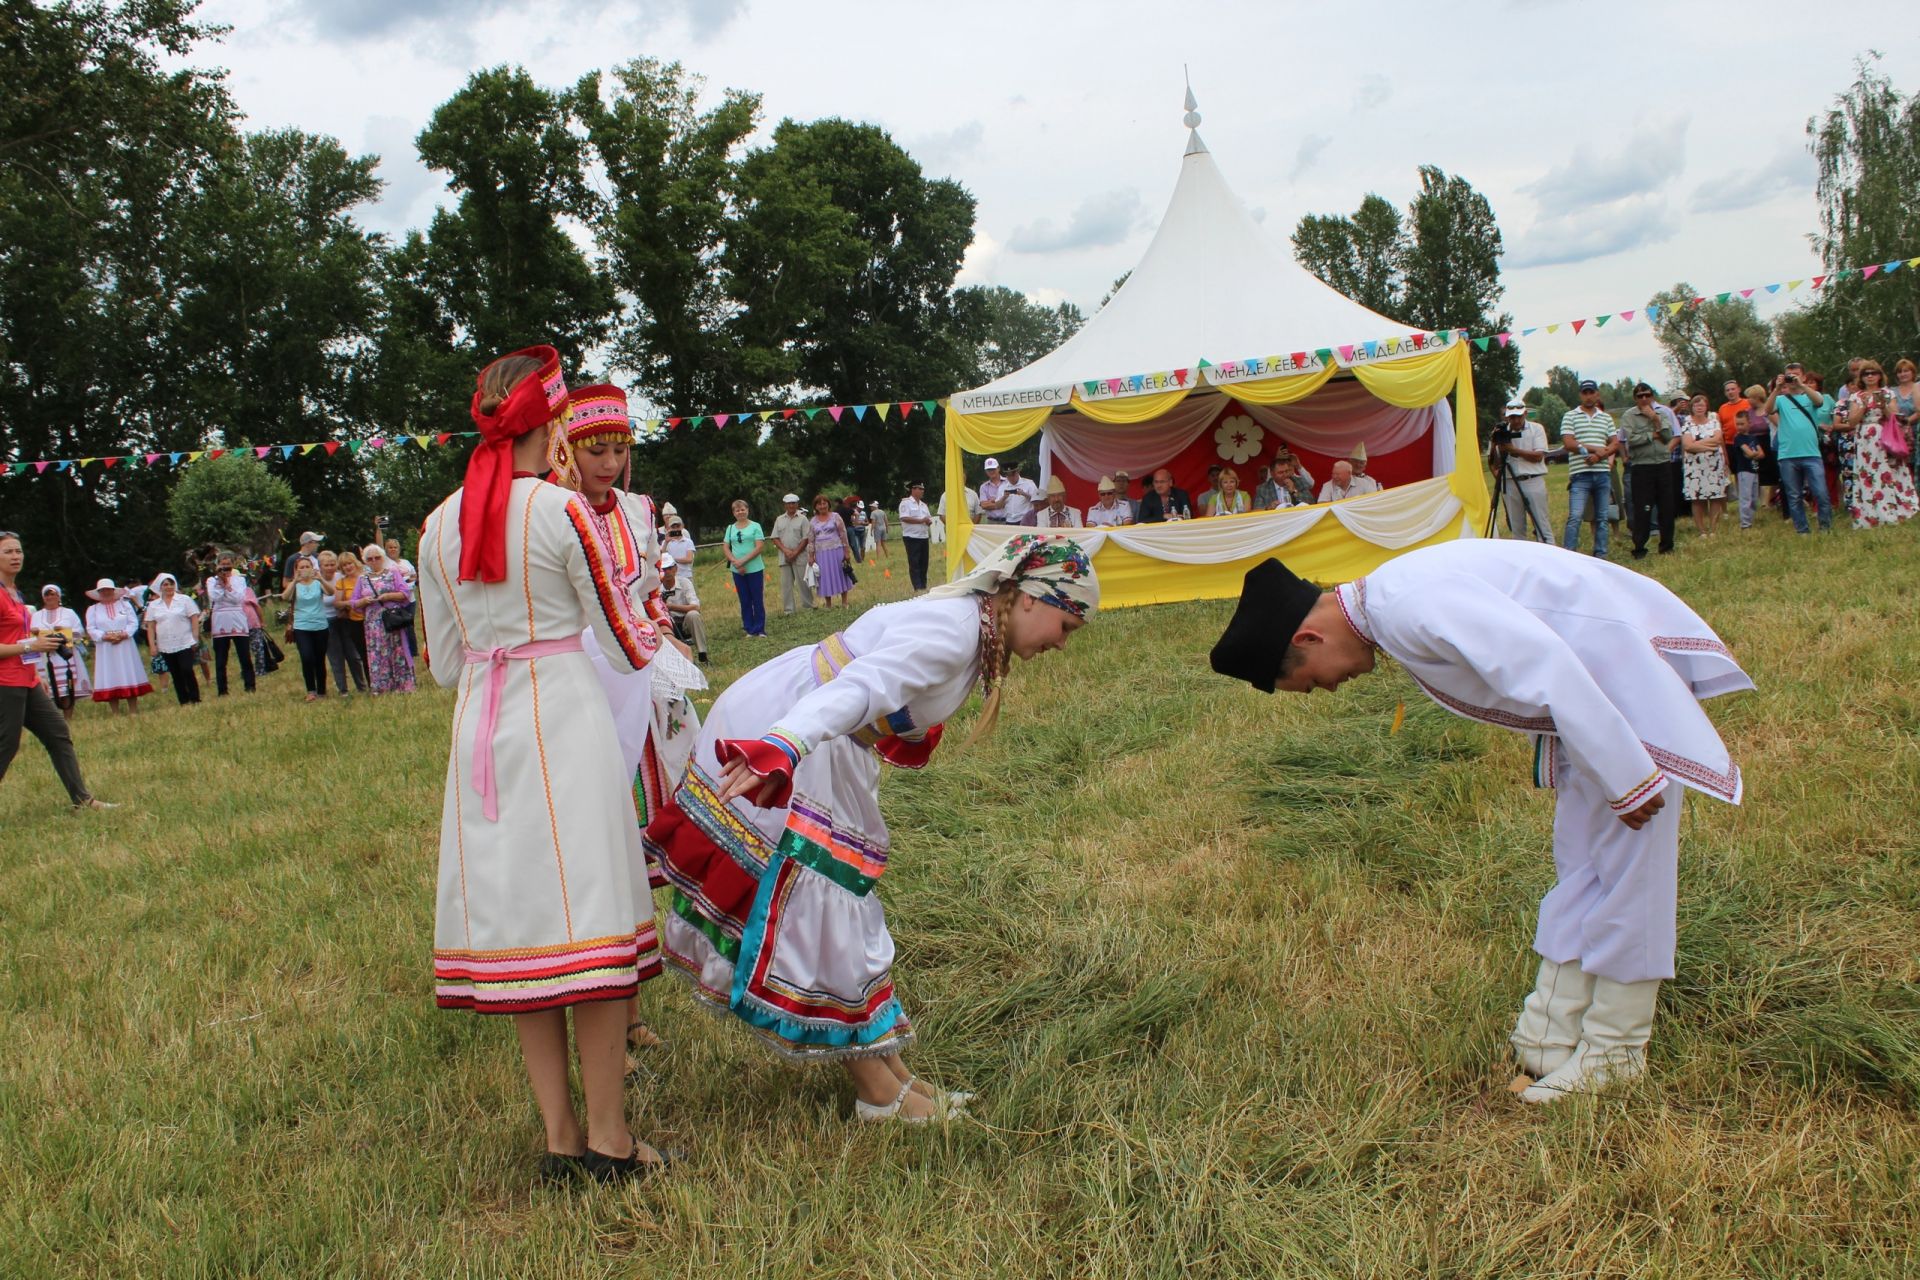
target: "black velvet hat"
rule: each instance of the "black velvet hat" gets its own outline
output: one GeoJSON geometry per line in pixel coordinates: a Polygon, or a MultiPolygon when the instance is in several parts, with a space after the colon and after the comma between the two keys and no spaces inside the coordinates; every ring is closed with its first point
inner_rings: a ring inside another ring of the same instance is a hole
{"type": "Polygon", "coordinates": [[[1239,606],[1209,657],[1213,670],[1222,675],[1246,681],[1263,692],[1273,693],[1284,657],[1293,637],[1321,595],[1321,588],[1296,576],[1277,559],[1268,559],[1246,573],[1239,606]]]}

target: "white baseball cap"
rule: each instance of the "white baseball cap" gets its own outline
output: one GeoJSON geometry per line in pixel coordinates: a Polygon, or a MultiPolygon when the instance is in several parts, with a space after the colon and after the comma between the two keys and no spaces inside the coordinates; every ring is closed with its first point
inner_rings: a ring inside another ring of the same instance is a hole
{"type": "Polygon", "coordinates": [[[1526,412],[1527,407],[1524,400],[1516,397],[1508,401],[1505,407],[1506,413],[1522,413],[1526,412]]]}
{"type": "Polygon", "coordinates": [[[800,500],[799,496],[794,493],[786,493],[782,499],[782,503],[793,503],[798,504],[800,500]]]}
{"type": "Polygon", "coordinates": [[[659,559],[656,566],[658,570],[665,571],[671,569],[677,570],[679,566],[677,560],[670,554],[663,554],[659,559]]]}
{"type": "Polygon", "coordinates": [[[985,470],[1000,470],[1000,465],[997,458],[988,457],[983,464],[985,470]]]}

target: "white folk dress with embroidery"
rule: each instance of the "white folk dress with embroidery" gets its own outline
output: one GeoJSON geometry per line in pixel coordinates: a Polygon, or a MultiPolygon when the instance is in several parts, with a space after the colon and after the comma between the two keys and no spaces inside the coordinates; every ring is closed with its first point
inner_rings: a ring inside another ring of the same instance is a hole
{"type": "Polygon", "coordinates": [[[1680,599],[1649,578],[1615,565],[1537,543],[1476,538],[1411,552],[1337,591],[1342,606],[1360,633],[1400,663],[1434,701],[1459,715],[1536,736],[1538,782],[1559,789],[1554,852],[1559,882],[1543,902],[1535,949],[1558,963],[1579,959],[1588,970],[1624,983],[1672,976],[1680,795],[1673,782],[1733,804],[1741,799],[1742,779],[1700,701],[1754,686],[1710,627],[1680,599]],[[1635,832],[1617,819],[1664,790],[1667,805],[1651,826],[1635,832]]]}
{"type": "Polygon", "coordinates": [[[713,891],[733,870],[663,855],[663,865],[677,892],[662,927],[663,948],[674,971],[689,979],[704,1002],[738,1015],[768,1045],[791,1059],[817,1060],[894,1052],[911,1041],[911,1028],[892,990],[893,943],[874,884],[886,867],[890,840],[879,806],[880,758],[856,737],[884,719],[899,734],[921,733],[943,722],[964,704],[980,676],[981,598],[904,601],[868,611],[839,636],[853,656],[831,680],[819,680],[813,644],[790,651],[741,677],[711,707],[676,803],[717,857],[730,858],[758,889],[746,900],[715,903],[713,891]],[[738,799],[721,812],[716,805],[716,743],[778,734],[801,749],[787,806],[763,808],[738,799]]]}
{"type": "Polygon", "coordinates": [[[512,1013],[631,995],[640,979],[658,972],[656,938],[632,793],[608,699],[578,638],[588,626],[616,672],[644,668],[658,646],[657,635],[624,590],[583,498],[545,481],[516,477],[507,504],[507,576],[501,583],[459,582],[461,492],[430,514],[423,531],[419,567],[432,673],[442,687],[458,686],[443,810],[435,936],[436,999],[442,1006],[512,1013]],[[538,642],[575,645],[574,650],[505,663],[492,742],[498,820],[487,818],[475,779],[475,751],[490,682],[490,664],[467,657],[538,642]]]}

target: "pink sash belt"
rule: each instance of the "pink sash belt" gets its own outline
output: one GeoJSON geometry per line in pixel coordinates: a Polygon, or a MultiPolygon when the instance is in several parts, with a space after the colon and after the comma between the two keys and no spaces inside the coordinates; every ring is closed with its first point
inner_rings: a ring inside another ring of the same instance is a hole
{"type": "Polygon", "coordinates": [[[484,816],[490,821],[499,820],[492,744],[508,661],[526,661],[583,650],[581,635],[577,634],[564,638],[529,642],[511,647],[498,647],[485,651],[469,648],[465,649],[465,662],[470,665],[487,663],[488,669],[479,725],[473,749],[473,777],[475,788],[482,799],[484,816]]]}

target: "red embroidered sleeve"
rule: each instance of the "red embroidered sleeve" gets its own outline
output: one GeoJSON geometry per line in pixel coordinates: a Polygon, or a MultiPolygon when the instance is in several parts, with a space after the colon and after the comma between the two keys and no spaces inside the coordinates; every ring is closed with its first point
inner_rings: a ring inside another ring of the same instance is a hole
{"type": "Polygon", "coordinates": [[[793,774],[800,754],[796,745],[783,737],[769,737],[760,739],[725,739],[715,742],[715,753],[723,767],[737,758],[744,759],[749,770],[762,779],[776,779],[779,785],[774,796],[765,807],[783,807],[791,801],[793,774]]]}

